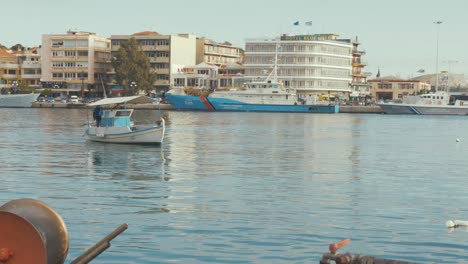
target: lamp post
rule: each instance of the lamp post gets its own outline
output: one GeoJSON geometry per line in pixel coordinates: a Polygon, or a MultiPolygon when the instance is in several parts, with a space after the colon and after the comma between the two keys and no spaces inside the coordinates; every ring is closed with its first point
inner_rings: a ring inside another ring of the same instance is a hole
{"type": "Polygon", "coordinates": [[[137,85],[136,82],[132,81],[130,84],[131,89],[131,93],[133,93],[130,95],[134,95],[136,90],[137,85]]]}
{"type": "Polygon", "coordinates": [[[436,84],[435,89],[436,93],[438,91],[439,79],[438,63],[439,49],[439,25],[443,23],[442,21],[434,21],[436,22],[432,22],[437,25],[436,45],[436,84]]]}
{"type": "Polygon", "coordinates": [[[83,98],[84,92],[84,78],[85,80],[84,75],[84,71],[81,71],[81,76],[80,78],[82,82],[81,87],[81,97],[83,100],[84,96],[83,98]]]}
{"type": "Polygon", "coordinates": [[[16,80],[12,82],[13,87],[14,87],[13,91],[10,91],[11,94],[11,92],[16,93],[17,91],[16,92],[18,85],[18,80],[17,82],[16,80]]]}

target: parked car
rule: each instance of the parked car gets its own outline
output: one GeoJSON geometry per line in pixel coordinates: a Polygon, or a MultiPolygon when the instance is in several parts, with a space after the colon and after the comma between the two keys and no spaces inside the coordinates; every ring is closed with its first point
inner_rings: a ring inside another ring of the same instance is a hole
{"type": "Polygon", "coordinates": [[[71,96],[70,97],[70,103],[74,104],[75,103],[79,103],[79,99],[78,96],[74,95],[73,95],[71,96]]]}
{"type": "Polygon", "coordinates": [[[42,97],[39,97],[37,101],[40,102],[45,102],[46,101],[44,97],[40,96],[42,97]]]}
{"type": "Polygon", "coordinates": [[[56,100],[52,97],[49,97],[47,100],[48,103],[54,103],[55,101],[56,100]]]}

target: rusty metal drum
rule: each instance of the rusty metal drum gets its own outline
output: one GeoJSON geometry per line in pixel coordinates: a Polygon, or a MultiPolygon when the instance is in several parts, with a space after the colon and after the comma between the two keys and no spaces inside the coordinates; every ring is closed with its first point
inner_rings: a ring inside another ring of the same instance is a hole
{"type": "Polygon", "coordinates": [[[0,207],[0,263],[5,264],[31,263],[44,264],[61,264],[65,261],[68,250],[68,233],[64,221],[58,213],[45,203],[34,199],[17,199],[6,203],[0,207]]]}

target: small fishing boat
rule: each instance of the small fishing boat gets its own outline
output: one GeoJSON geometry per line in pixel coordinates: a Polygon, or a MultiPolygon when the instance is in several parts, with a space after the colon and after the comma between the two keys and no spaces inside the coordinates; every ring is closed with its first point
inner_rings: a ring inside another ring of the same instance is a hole
{"type": "Polygon", "coordinates": [[[90,107],[105,107],[107,108],[102,110],[102,114],[99,121],[95,122],[89,122],[85,133],[86,138],[90,141],[112,143],[135,144],[160,144],[163,142],[165,130],[165,122],[161,115],[159,119],[155,123],[145,124],[139,124],[132,119],[133,109],[127,109],[125,106],[124,109],[113,109],[113,106],[132,104],[140,104],[153,103],[153,100],[149,97],[143,95],[139,96],[132,96],[112,98],[108,98],[97,101],[87,105],[90,107]]]}

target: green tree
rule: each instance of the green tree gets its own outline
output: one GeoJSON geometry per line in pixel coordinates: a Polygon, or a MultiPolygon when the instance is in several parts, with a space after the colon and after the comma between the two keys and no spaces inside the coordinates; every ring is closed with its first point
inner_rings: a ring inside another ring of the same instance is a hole
{"type": "Polygon", "coordinates": [[[156,78],[151,69],[149,59],[143,52],[135,39],[131,37],[128,41],[122,42],[115,58],[113,58],[112,63],[116,73],[116,81],[124,87],[124,89],[128,91],[128,95],[133,95],[138,94],[139,91],[143,91],[147,93],[153,90],[153,84],[156,78]],[[133,82],[136,82],[136,87],[133,85],[129,85],[133,82]]]}
{"type": "Polygon", "coordinates": [[[15,51],[20,50],[26,49],[25,48],[24,46],[20,44],[15,44],[17,45],[12,46],[10,49],[15,51]]]}

